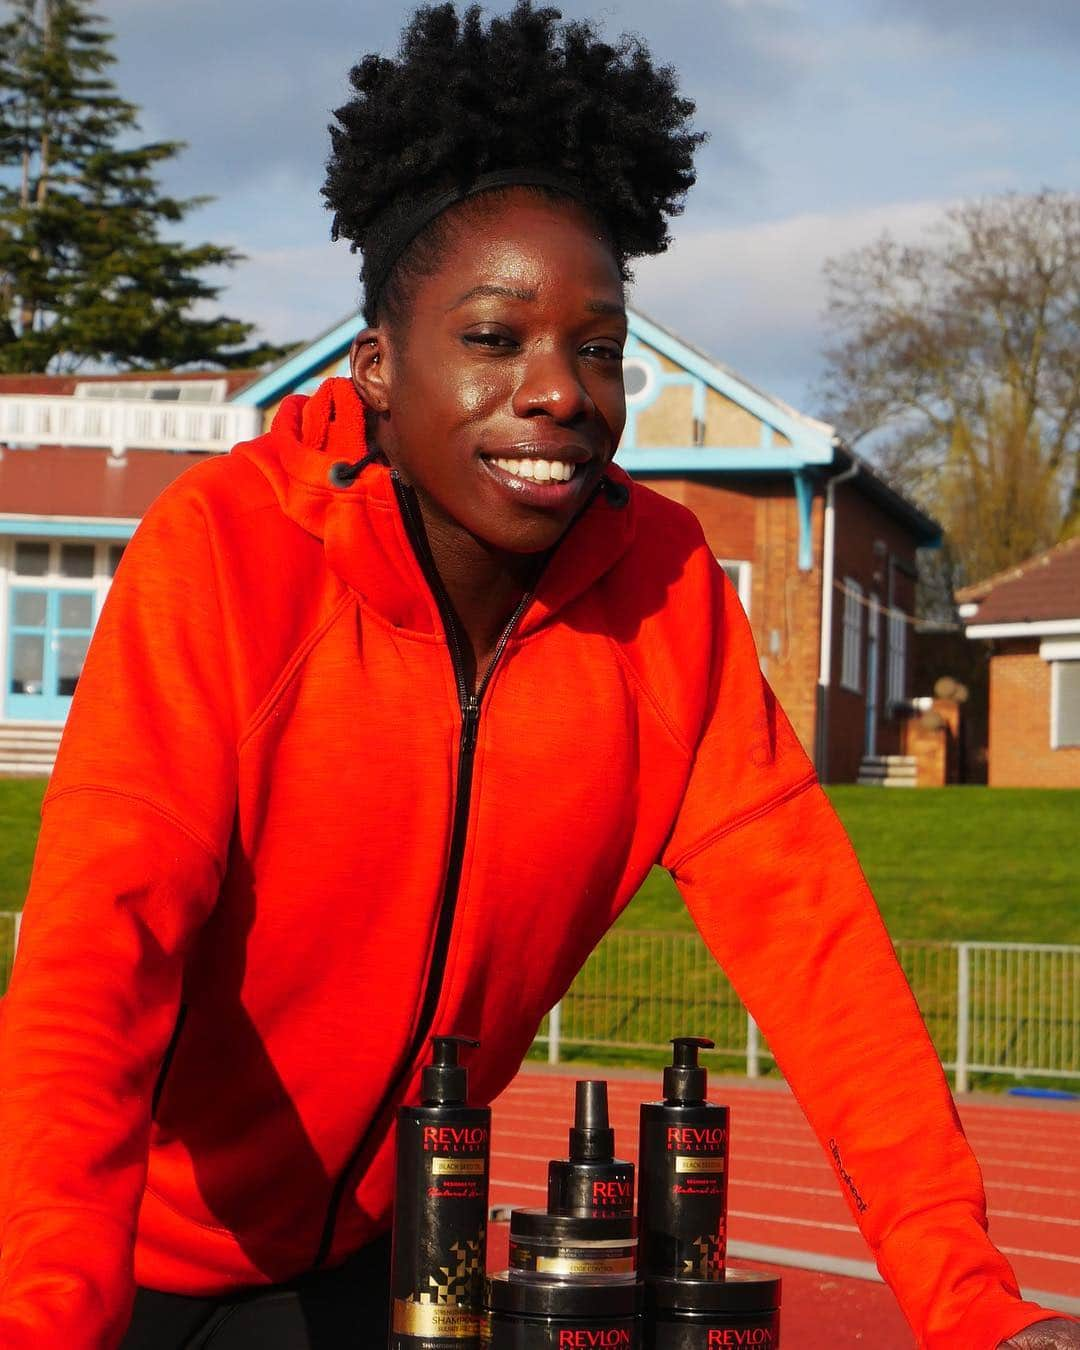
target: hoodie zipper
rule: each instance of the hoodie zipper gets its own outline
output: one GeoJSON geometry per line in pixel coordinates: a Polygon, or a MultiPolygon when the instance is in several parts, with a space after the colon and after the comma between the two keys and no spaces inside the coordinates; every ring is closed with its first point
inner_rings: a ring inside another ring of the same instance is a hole
{"type": "Polygon", "coordinates": [[[339,1208],[351,1175],[390,1106],[406,1082],[432,1028],[442,992],[445,967],[454,921],[470,815],[473,770],[481,703],[510,637],[532,600],[536,588],[523,595],[503,630],[474,693],[469,687],[458,621],[433,559],[409,493],[394,472],[393,485],[405,528],[423,575],[434,596],[446,634],[461,714],[458,760],[450,840],[441,899],[420,1012],[406,1052],[374,1112],[369,1125],[349,1157],[332,1191],[313,1268],[322,1267],[331,1252],[339,1208]]]}

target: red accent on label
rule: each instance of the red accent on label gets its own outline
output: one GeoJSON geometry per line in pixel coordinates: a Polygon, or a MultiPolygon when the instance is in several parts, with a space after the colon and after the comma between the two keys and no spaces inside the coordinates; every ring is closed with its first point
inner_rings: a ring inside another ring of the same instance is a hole
{"type": "Polygon", "coordinates": [[[709,1329],[707,1344],[709,1348],[718,1347],[769,1346],[774,1345],[774,1335],[772,1330],[767,1328],[758,1328],[745,1330],[731,1329],[709,1329]]]}
{"type": "Polygon", "coordinates": [[[631,1345],[630,1331],[625,1329],[582,1329],[578,1330],[560,1330],[558,1343],[561,1350],[565,1347],[569,1350],[588,1350],[588,1347],[622,1347],[631,1345]]]}
{"type": "Polygon", "coordinates": [[[727,1138],[727,1128],[722,1126],[702,1127],[667,1127],[667,1146],[668,1150],[679,1149],[721,1149],[725,1146],[727,1138]]]}
{"type": "Polygon", "coordinates": [[[593,1205],[632,1199],[633,1190],[632,1181],[593,1181],[593,1205]]]}
{"type": "Polygon", "coordinates": [[[424,1126],[422,1134],[423,1146],[424,1151],[457,1152],[477,1151],[487,1146],[488,1132],[486,1127],[424,1126]]]}

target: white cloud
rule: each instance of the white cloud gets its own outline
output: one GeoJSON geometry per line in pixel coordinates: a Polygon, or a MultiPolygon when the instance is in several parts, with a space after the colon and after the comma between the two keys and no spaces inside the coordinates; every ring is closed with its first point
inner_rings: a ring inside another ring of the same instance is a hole
{"type": "Polygon", "coordinates": [[[347,246],[327,243],[305,246],[249,250],[247,260],[234,270],[218,302],[219,309],[258,325],[259,336],[275,342],[308,341],[359,308],[359,259],[350,253],[347,246]]]}
{"type": "Polygon", "coordinates": [[[751,380],[813,413],[811,387],[818,376],[825,335],[823,316],[826,295],[822,269],[826,260],[870,242],[886,230],[899,239],[914,239],[951,204],[942,200],[897,203],[837,213],[808,213],[747,226],[703,228],[677,237],[670,253],[638,264],[632,302],[664,324],[699,344],[751,380]]]}

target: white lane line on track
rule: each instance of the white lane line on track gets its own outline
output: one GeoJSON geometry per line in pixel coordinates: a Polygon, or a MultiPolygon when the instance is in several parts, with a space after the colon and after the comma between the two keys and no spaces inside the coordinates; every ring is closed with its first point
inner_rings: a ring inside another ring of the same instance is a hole
{"type": "MultiPolygon", "coordinates": [[[[1020,1109],[961,1102],[957,1109],[966,1124],[981,1124],[988,1128],[1045,1127],[1075,1128],[1080,1121],[1080,1111],[1076,1117],[1070,1111],[1052,1111],[1035,1107],[1020,1109]]],[[[711,1091],[709,1099],[712,1104],[737,1106],[740,1110],[755,1109],[767,1114],[784,1113],[801,1117],[801,1110],[793,1096],[750,1089],[735,1089],[723,1095],[711,1091]]],[[[640,1100],[652,1100],[660,1095],[658,1081],[643,1084],[644,1096],[633,1090],[635,1085],[609,1079],[609,1100],[613,1109],[634,1110],[640,1100]]],[[[496,1102],[509,1102],[516,1098],[540,1098],[550,1102],[554,1093],[550,1086],[523,1087],[516,1084],[501,1093],[496,1102]]],[[[557,1078],[552,1080],[566,1096],[572,1102],[574,1078],[557,1078]]]]}
{"type": "MultiPolygon", "coordinates": [[[[1031,1113],[1006,1112],[994,1107],[979,1108],[965,1107],[959,1111],[965,1130],[970,1133],[982,1131],[989,1135],[1000,1135],[1005,1142],[1015,1141],[1019,1146],[1024,1146],[1025,1136],[1043,1141],[1048,1133],[1064,1135],[1063,1146],[1067,1149],[1080,1132],[1080,1114],[1075,1118],[1066,1113],[1043,1112],[1034,1120],[1031,1113]]],[[[793,1100],[775,1105],[761,1101],[743,1102],[731,1098],[718,1104],[731,1106],[737,1121],[753,1123],[759,1120],[806,1129],[806,1118],[793,1100]]],[[[612,1123],[618,1128],[637,1124],[637,1103],[622,1105],[617,1098],[611,1098],[612,1123]]],[[[499,1098],[497,1105],[511,1106],[514,1102],[510,1091],[499,1098]]],[[[520,1096],[540,1097],[550,1103],[550,1093],[531,1091],[520,1096]]],[[[526,1109],[530,1103],[520,1102],[526,1109]]],[[[1033,1143],[1029,1147],[1040,1147],[1033,1143]]]]}
{"type": "Polygon", "coordinates": [[[998,1249],[1006,1255],[1028,1257],[1043,1260],[1076,1265],[1080,1265],[1080,1256],[1048,1252],[1041,1250],[1034,1250],[1001,1245],[998,1249]]]}
{"type": "MultiPolygon", "coordinates": [[[[763,1214],[755,1212],[730,1209],[728,1215],[739,1218],[815,1229],[823,1229],[848,1233],[862,1240],[862,1235],[854,1225],[847,1225],[817,1220],[806,1220],[785,1216],[763,1214]]],[[[1069,1264],[1080,1265],[1080,1256],[1008,1246],[1002,1246],[998,1249],[1009,1255],[1021,1256],[1069,1264]]]]}
{"type": "Polygon", "coordinates": [[[732,1208],[729,1212],[729,1216],[743,1219],[817,1229],[825,1229],[849,1234],[863,1241],[861,1233],[852,1223],[844,1224],[812,1219],[802,1219],[790,1216],[744,1211],[732,1208]]]}
{"type": "MultiPolygon", "coordinates": [[[[969,1129],[968,1136],[976,1150],[983,1147],[1000,1148],[1012,1144],[1022,1154],[1038,1153],[1057,1157],[1070,1162],[1076,1155],[1077,1146],[1080,1142],[1080,1130],[1076,1130],[1077,1140],[1064,1139],[1060,1144],[1027,1142],[1018,1138],[1015,1131],[993,1132],[1001,1137],[980,1139],[969,1129]]],[[[779,1125],[780,1129],[770,1133],[769,1138],[777,1142],[789,1141],[795,1145],[806,1146],[807,1137],[814,1138],[805,1118],[800,1113],[790,1121],[791,1130],[783,1129],[785,1123],[766,1119],[765,1124],[771,1126],[779,1125]]],[[[638,1120],[636,1115],[623,1118],[614,1110],[610,1110],[611,1125],[622,1135],[631,1130],[636,1133],[638,1120]]],[[[496,1108],[498,1118],[507,1121],[525,1121],[532,1123],[535,1119],[535,1113],[526,1111],[513,1112],[504,1108],[496,1108]]],[[[741,1113],[733,1113],[732,1130],[734,1136],[746,1125],[754,1126],[757,1135],[759,1122],[741,1113]]],[[[1045,1132],[1040,1130],[1034,1137],[1045,1140],[1045,1132]]],[[[559,1130],[559,1125],[551,1125],[552,1130],[559,1130]]]]}
{"type": "Polygon", "coordinates": [[[987,1190],[1004,1190],[1071,1198],[1080,1198],[1080,1190],[1058,1187],[1050,1187],[1025,1184],[999,1180],[986,1181],[987,1190]]]}
{"type": "Polygon", "coordinates": [[[1026,1221],[1059,1225],[1080,1228],[1080,1219],[1034,1214],[1027,1212],[991,1208],[989,1212],[991,1219],[1004,1218],[1026,1221]]]}
{"type": "MultiPolygon", "coordinates": [[[[824,1164],[824,1151],[814,1138],[786,1142],[782,1139],[755,1133],[755,1142],[766,1142],[782,1144],[786,1148],[815,1155],[813,1159],[803,1160],[781,1159],[771,1155],[752,1155],[737,1147],[737,1137],[734,1144],[739,1158],[785,1166],[816,1166],[819,1160],[824,1164]]],[[[990,1166],[1011,1169],[1053,1172],[1059,1170],[1050,1163],[1030,1162],[1016,1159],[979,1155],[976,1150],[977,1159],[984,1171],[990,1166]]],[[[497,1116],[494,1123],[500,1133],[506,1133],[518,1138],[551,1141],[553,1133],[549,1130],[541,1132],[517,1129],[506,1130],[497,1116]]],[[[626,1154],[617,1148],[621,1157],[626,1154]]]]}
{"type": "MultiPolygon", "coordinates": [[[[788,1216],[747,1211],[731,1208],[728,1215],[737,1218],[816,1230],[824,1229],[845,1233],[863,1241],[862,1235],[854,1225],[834,1223],[821,1220],[803,1219],[788,1216]]],[[[1073,1265],[1080,1265],[1080,1256],[1002,1245],[998,1249],[1008,1256],[1017,1256],[1073,1265]]],[[[511,1191],[523,1191],[546,1193],[546,1186],[533,1183],[515,1182],[493,1177],[490,1184],[493,1193],[499,1188],[511,1191]]]]}
{"type": "MultiPolygon", "coordinates": [[[[755,1178],[732,1173],[732,1190],[743,1189],[747,1191],[778,1191],[784,1195],[814,1195],[826,1200],[844,1200],[838,1182],[836,1187],[818,1187],[814,1185],[796,1185],[790,1181],[760,1181],[755,1178]]],[[[1028,1211],[1018,1210],[1004,1210],[991,1206],[990,1219],[1021,1219],[1028,1223],[1057,1223],[1070,1228],[1080,1228],[1080,1219],[1063,1219],[1051,1214],[1032,1214],[1028,1211]]],[[[515,1162],[538,1162],[542,1165],[549,1160],[541,1153],[509,1153],[504,1149],[498,1149],[499,1161],[506,1157],[515,1162]]],[[[1041,1191],[1053,1196],[1062,1193],[1048,1187],[1026,1187],[1032,1191],[1041,1191]]]]}
{"type": "MultiPolygon", "coordinates": [[[[824,1188],[801,1186],[795,1184],[763,1181],[750,1178],[732,1176],[731,1185],[733,1191],[765,1189],[782,1193],[812,1196],[842,1203],[844,1198],[838,1188],[824,1188]]],[[[989,1212],[991,1220],[1006,1219],[1080,1228],[1080,1219],[1067,1218],[991,1207],[989,1212]]],[[[548,1160],[542,1155],[516,1153],[499,1150],[499,1159],[538,1163],[543,1164],[548,1160]]],[[[546,1187],[524,1182],[515,1184],[543,1191],[546,1187]]]]}
{"type": "MultiPolygon", "coordinates": [[[[732,1186],[757,1186],[781,1191],[789,1190],[801,1193],[814,1193],[822,1195],[841,1195],[837,1183],[837,1189],[802,1187],[789,1183],[756,1181],[752,1177],[743,1175],[740,1167],[747,1162],[767,1163],[770,1167],[805,1168],[816,1165],[806,1161],[785,1159],[770,1155],[754,1155],[739,1151],[736,1161],[738,1169],[732,1173],[732,1186]]],[[[1061,1187],[1047,1187],[987,1177],[986,1184],[988,1191],[1051,1196],[1062,1199],[1080,1199],[1080,1190],[1061,1187]]],[[[513,1153],[499,1149],[499,1157],[542,1164],[548,1162],[548,1155],[513,1153]]],[[[1044,1215],[1026,1214],[1003,1210],[991,1204],[990,1211],[992,1216],[1013,1214],[1035,1221],[1052,1218],[1044,1215]]],[[[831,1180],[833,1175],[823,1157],[820,1161],[819,1170],[831,1180]]],[[[1075,1220],[1052,1219],[1052,1221],[1074,1224],[1075,1220]]],[[[524,1137],[523,1131],[515,1137],[524,1137]]]]}

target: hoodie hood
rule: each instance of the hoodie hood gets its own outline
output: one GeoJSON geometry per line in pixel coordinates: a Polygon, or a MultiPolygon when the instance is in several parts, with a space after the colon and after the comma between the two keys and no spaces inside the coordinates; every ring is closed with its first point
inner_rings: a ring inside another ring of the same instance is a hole
{"type": "MultiPolygon", "coordinates": [[[[324,544],[328,565],[372,609],[396,628],[442,636],[443,628],[437,605],[422,572],[400,512],[391,468],[376,459],[360,467],[368,452],[363,405],[349,379],[327,378],[313,396],[291,395],[281,403],[268,433],[233,450],[255,464],[270,484],[285,515],[324,544]],[[340,473],[348,465],[360,468],[354,475],[340,473]]],[[[596,493],[556,546],[533,600],[517,631],[519,636],[542,627],[610,570],[629,548],[635,534],[636,506],[633,482],[622,470],[611,464],[606,471],[607,488],[596,493]]]]}

